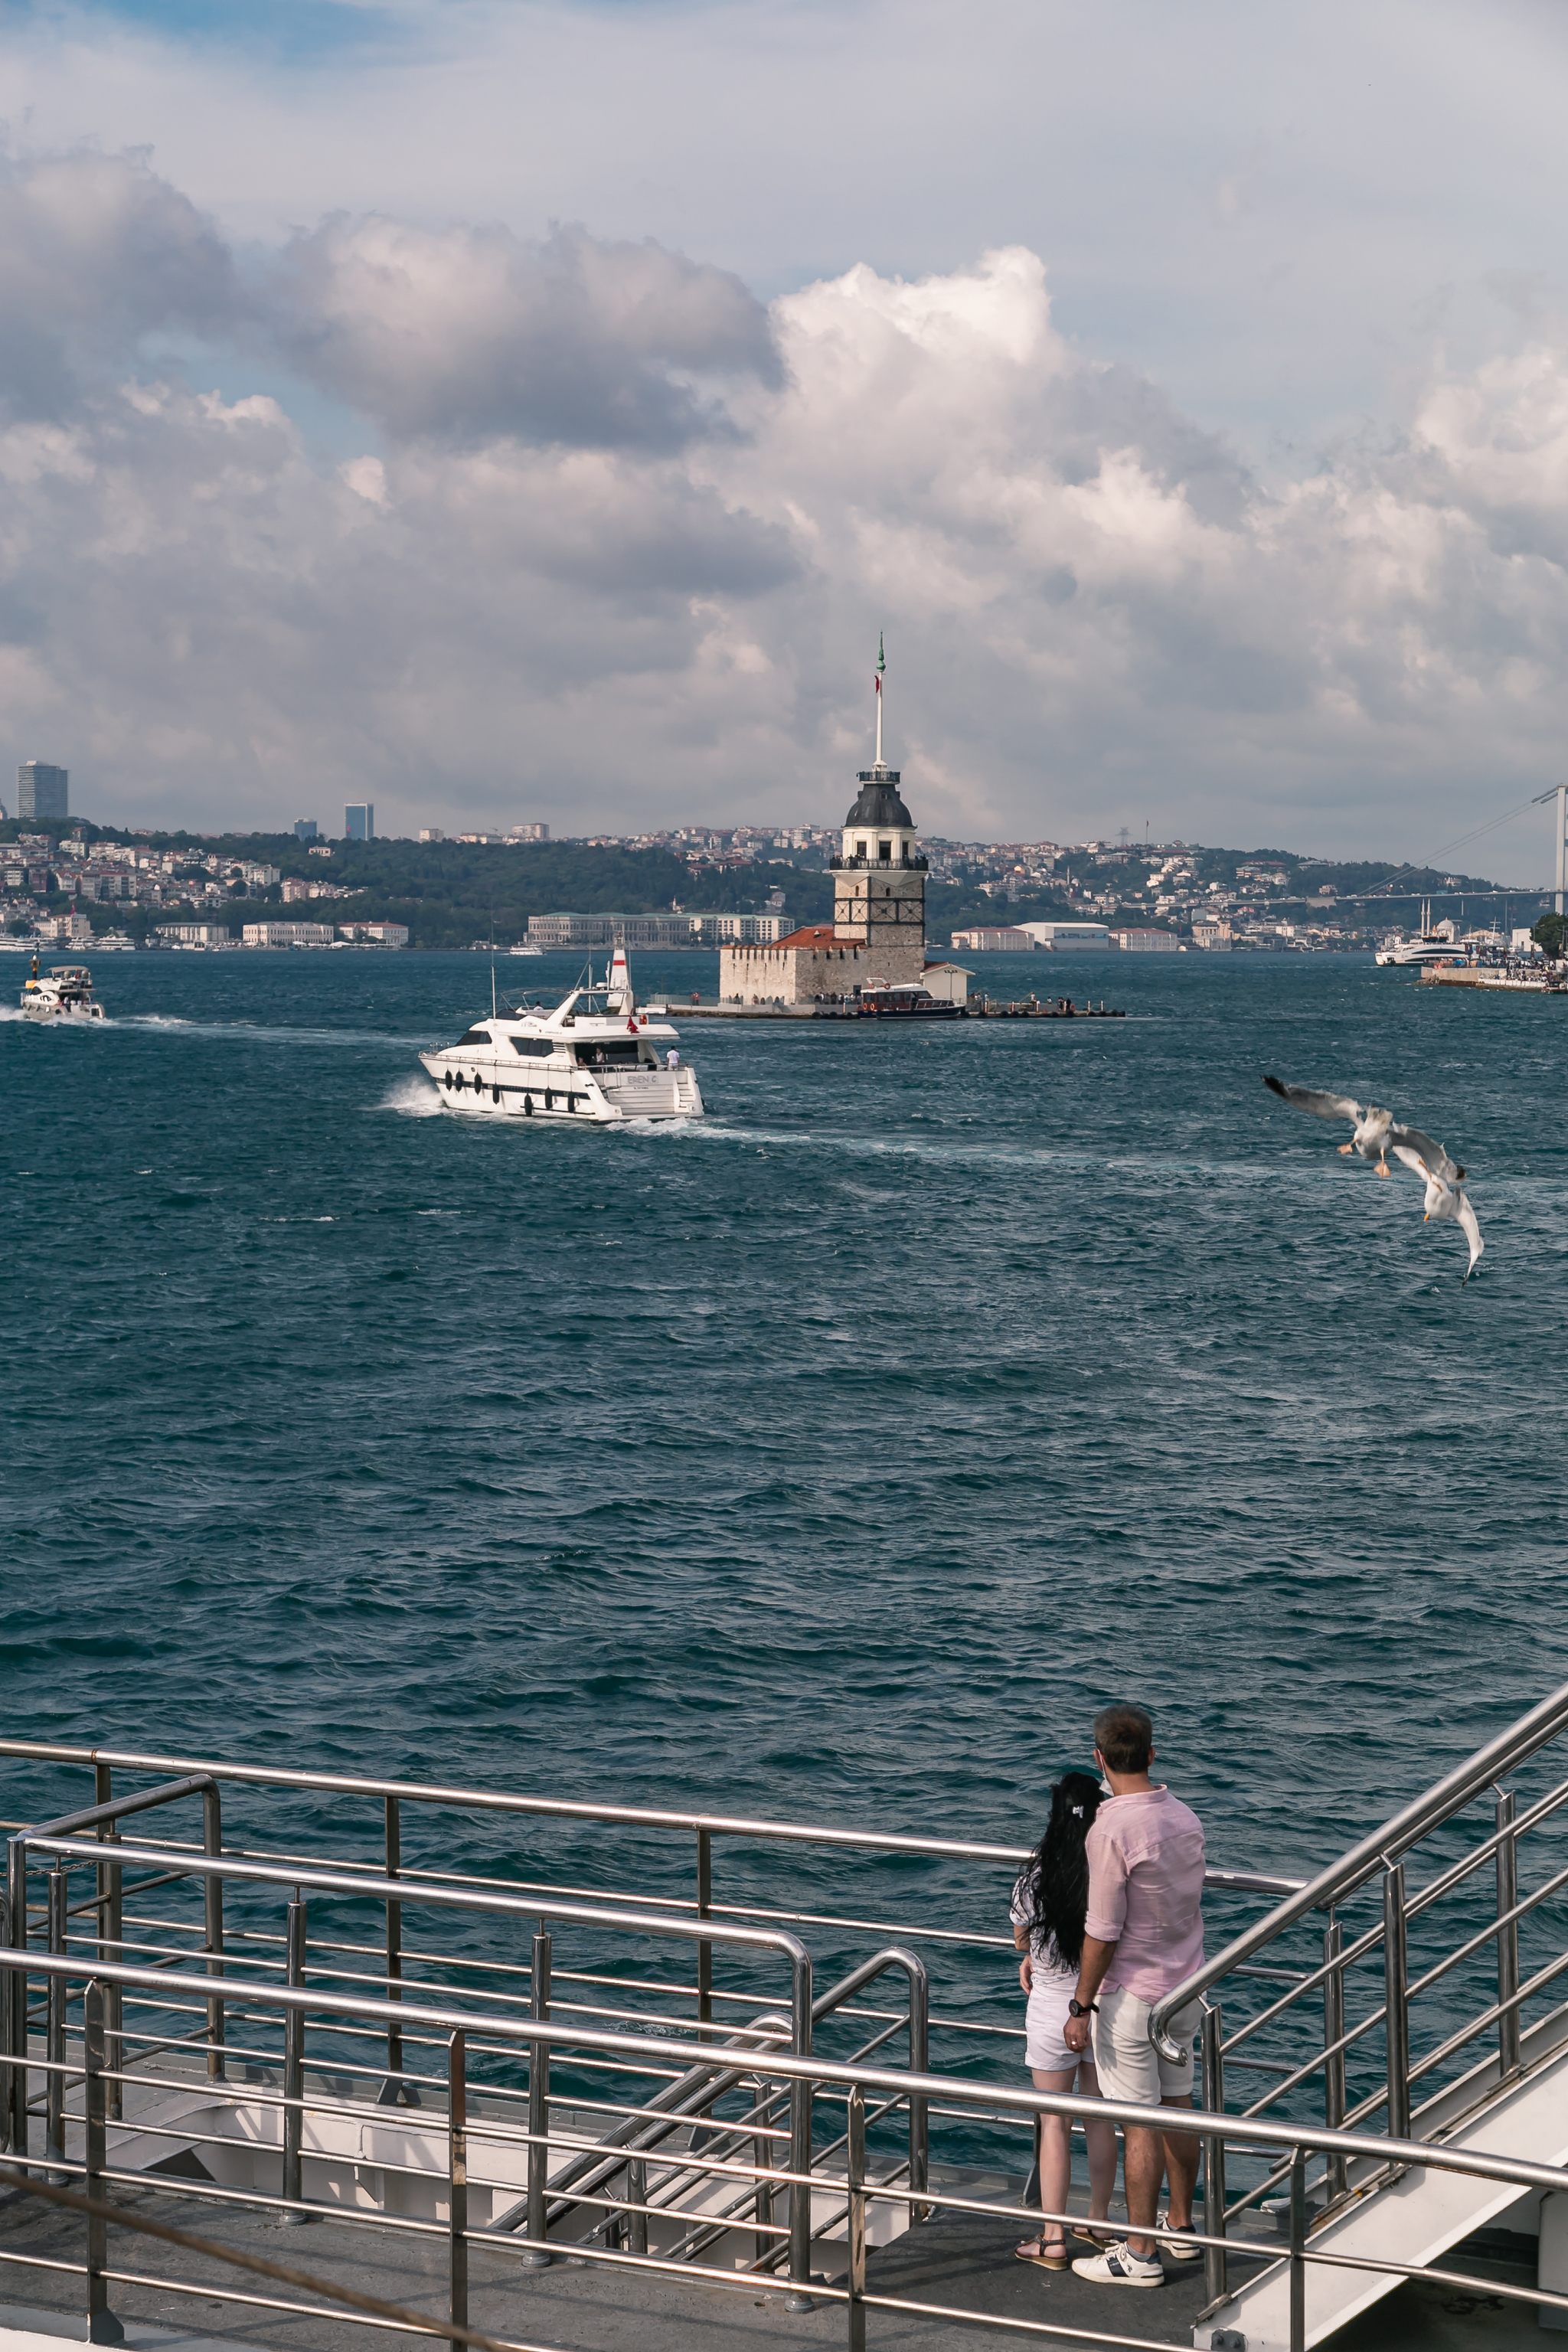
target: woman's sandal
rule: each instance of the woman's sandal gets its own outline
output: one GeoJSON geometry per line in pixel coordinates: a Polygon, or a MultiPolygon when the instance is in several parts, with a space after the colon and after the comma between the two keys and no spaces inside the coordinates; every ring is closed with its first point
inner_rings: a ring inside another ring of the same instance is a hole
{"type": "Polygon", "coordinates": [[[1037,2237],[1022,2242],[1016,2250],[1016,2259],[1055,2272],[1065,2272],[1069,2266],[1069,2257],[1064,2242],[1059,2249],[1047,2245],[1042,2238],[1037,2237]]]}

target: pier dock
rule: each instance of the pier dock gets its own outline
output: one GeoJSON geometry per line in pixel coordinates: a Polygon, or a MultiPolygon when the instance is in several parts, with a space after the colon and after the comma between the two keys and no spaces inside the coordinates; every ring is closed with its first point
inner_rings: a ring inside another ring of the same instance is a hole
{"type": "MultiPolygon", "coordinates": [[[[701,1019],[821,1021],[861,1023],[868,1026],[881,1025],[879,1018],[864,1013],[855,1003],[748,1003],[738,1000],[704,1000],[694,997],[684,1002],[670,998],[654,1000],[642,1008],[653,1015],[684,1020],[701,1019]]],[[[1125,1019],[1125,1011],[1104,1004],[1079,1003],[1068,998],[1043,1000],[1032,997],[1005,1003],[983,997],[959,1006],[958,1016],[970,1019],[1125,1019]]]]}

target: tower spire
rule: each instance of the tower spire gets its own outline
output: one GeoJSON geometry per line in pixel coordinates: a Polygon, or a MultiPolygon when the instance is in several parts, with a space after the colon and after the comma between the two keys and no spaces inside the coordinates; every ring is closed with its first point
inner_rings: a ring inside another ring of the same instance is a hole
{"type": "Polygon", "coordinates": [[[874,677],[876,702],[876,744],[875,765],[879,770],[883,764],[882,710],[883,678],[886,667],[883,634],[879,632],[879,653],[874,677]]]}

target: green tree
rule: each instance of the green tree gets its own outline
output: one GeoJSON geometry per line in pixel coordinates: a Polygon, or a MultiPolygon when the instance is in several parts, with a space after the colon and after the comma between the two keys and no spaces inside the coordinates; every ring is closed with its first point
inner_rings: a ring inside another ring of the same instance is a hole
{"type": "Polygon", "coordinates": [[[1568,917],[1550,911],[1542,917],[1532,928],[1531,935],[1549,958],[1559,959],[1563,956],[1565,933],[1568,929],[1568,917]]]}

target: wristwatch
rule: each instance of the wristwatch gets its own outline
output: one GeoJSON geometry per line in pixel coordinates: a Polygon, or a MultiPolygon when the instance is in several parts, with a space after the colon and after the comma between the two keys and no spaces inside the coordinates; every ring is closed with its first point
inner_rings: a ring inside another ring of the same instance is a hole
{"type": "Polygon", "coordinates": [[[1075,1997],[1069,1999],[1068,2011],[1069,2017],[1079,2018],[1099,2012],[1099,2003],[1081,2004],[1075,1997]]]}

